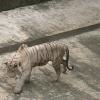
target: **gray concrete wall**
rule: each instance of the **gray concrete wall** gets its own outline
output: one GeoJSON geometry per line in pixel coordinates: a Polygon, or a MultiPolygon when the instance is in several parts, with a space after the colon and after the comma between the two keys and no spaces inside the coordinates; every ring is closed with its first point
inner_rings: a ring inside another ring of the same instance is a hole
{"type": "Polygon", "coordinates": [[[49,0],[0,0],[0,11],[9,10],[10,9],[14,9],[14,8],[23,6],[30,5],[42,2],[47,1],[49,0]]]}

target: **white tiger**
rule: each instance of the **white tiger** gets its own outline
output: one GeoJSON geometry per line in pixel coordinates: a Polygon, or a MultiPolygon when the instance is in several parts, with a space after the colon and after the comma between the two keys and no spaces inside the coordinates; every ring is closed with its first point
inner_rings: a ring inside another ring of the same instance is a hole
{"type": "Polygon", "coordinates": [[[10,73],[12,73],[13,77],[14,76],[17,74],[21,73],[19,78],[16,82],[16,87],[15,85],[14,93],[20,93],[22,90],[23,86],[25,82],[30,80],[30,78],[31,72],[33,67],[40,66],[44,65],[48,63],[48,61],[52,61],[52,65],[55,71],[56,71],[57,77],[57,81],[59,78],[61,73],[60,66],[62,63],[64,67],[64,69],[63,74],[64,72],[65,74],[67,69],[72,70],[73,68],[73,66],[69,67],[68,65],[69,55],[69,50],[67,46],[62,44],[54,43],[56,42],[52,42],[50,43],[45,43],[37,45],[30,47],[29,48],[26,44],[22,44],[17,51],[14,57],[9,61],[8,61],[5,63],[7,67],[7,71],[8,75],[10,73]],[[66,60],[63,59],[64,55],[66,56],[66,60]]]}

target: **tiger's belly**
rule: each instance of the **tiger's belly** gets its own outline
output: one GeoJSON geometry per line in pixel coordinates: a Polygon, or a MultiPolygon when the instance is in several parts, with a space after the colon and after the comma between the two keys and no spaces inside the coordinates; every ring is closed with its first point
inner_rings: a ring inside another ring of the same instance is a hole
{"type": "Polygon", "coordinates": [[[51,60],[47,59],[45,60],[37,61],[32,64],[32,67],[41,66],[45,65],[51,60]]]}

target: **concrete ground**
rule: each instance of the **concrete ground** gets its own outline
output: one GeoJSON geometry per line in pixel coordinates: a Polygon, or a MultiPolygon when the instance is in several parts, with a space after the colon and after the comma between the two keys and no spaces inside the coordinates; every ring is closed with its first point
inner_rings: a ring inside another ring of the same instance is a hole
{"type": "MultiPolygon", "coordinates": [[[[13,55],[13,52],[9,53],[7,53],[0,55],[0,96],[0,100],[100,100],[100,79],[99,75],[100,67],[100,29],[96,29],[100,26],[100,1],[98,0],[53,0],[45,3],[36,5],[28,6],[7,11],[4,11],[0,13],[0,54],[1,54],[1,48],[3,52],[2,46],[3,47],[5,47],[11,45],[11,44],[20,43],[27,40],[34,40],[39,39],[46,36],[50,36],[56,34],[64,32],[62,38],[56,37],[55,38],[49,40],[57,40],[58,43],[64,43],[68,45],[70,50],[70,62],[74,64],[76,66],[75,67],[74,71],[68,71],[67,74],[62,74],[60,79],[59,82],[54,82],[55,78],[56,80],[56,75],[53,69],[50,64],[40,67],[37,67],[33,69],[31,77],[31,81],[29,84],[25,84],[23,91],[20,95],[14,95],[13,92],[13,88],[15,85],[15,80],[13,79],[8,78],[6,74],[6,69],[3,63],[10,55],[13,55]],[[98,23],[97,28],[94,28],[95,30],[92,30],[94,27],[90,28],[86,26],[94,25],[98,23]],[[77,29],[79,29],[73,33],[69,32],[68,31],[73,30],[77,29]],[[71,33],[73,35],[67,39],[67,35],[71,33]],[[81,34],[75,35],[75,32],[81,33],[83,34],[81,34]],[[88,28],[84,28],[80,30],[83,26],[88,28]],[[89,32],[90,29],[91,31],[89,32]]],[[[12,47],[8,48],[5,49],[7,49],[14,48],[12,47]]]]}
{"type": "Polygon", "coordinates": [[[31,82],[29,84],[25,84],[23,91],[20,95],[14,95],[12,91],[14,90],[12,89],[15,84],[15,83],[14,79],[10,79],[6,77],[6,69],[4,65],[2,64],[5,60],[8,56],[9,58],[10,53],[5,54],[0,56],[0,100],[100,100],[100,56],[100,29],[98,29],[93,31],[88,32],[78,35],[67,38],[63,38],[57,41],[59,43],[64,43],[68,45],[70,50],[70,62],[74,64],[75,66],[74,71],[68,71],[67,74],[62,74],[59,82],[54,82],[55,78],[56,80],[56,75],[53,69],[50,64],[44,65],[46,66],[38,67],[34,68],[32,72],[31,78],[31,82]]]}

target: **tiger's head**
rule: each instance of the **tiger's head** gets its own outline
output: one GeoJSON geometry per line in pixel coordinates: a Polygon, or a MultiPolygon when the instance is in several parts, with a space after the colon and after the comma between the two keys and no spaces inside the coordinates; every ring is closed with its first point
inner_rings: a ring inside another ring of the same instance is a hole
{"type": "Polygon", "coordinates": [[[8,60],[3,64],[5,64],[7,69],[7,73],[8,77],[13,78],[17,77],[15,76],[19,74],[20,74],[19,66],[20,68],[21,65],[21,61],[20,63],[18,59],[15,55],[14,57],[8,60]]]}
{"type": "Polygon", "coordinates": [[[22,71],[21,66],[22,65],[21,60],[21,55],[20,55],[23,51],[24,49],[28,47],[26,44],[22,44],[18,49],[17,52],[4,63],[6,66],[7,70],[7,74],[8,76],[14,78],[12,77],[17,77],[15,76],[21,74],[22,71]]]}

